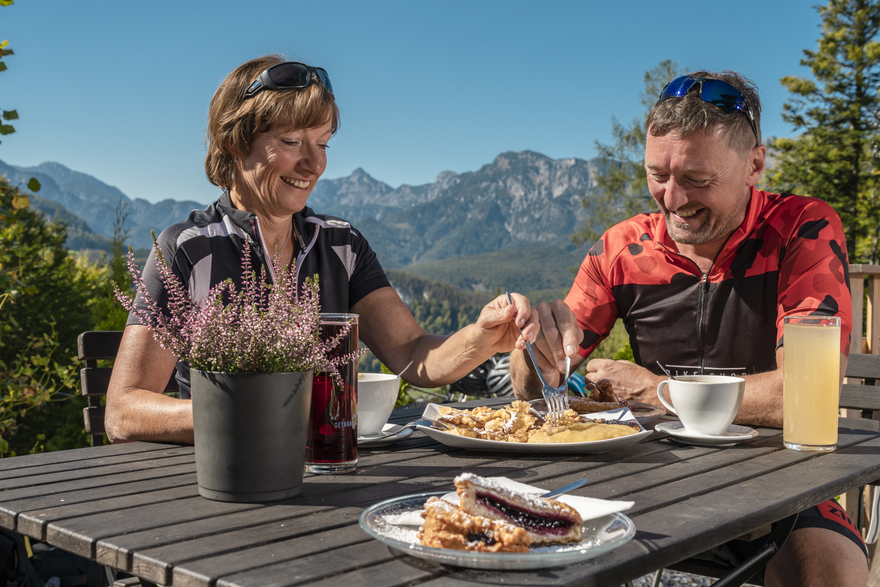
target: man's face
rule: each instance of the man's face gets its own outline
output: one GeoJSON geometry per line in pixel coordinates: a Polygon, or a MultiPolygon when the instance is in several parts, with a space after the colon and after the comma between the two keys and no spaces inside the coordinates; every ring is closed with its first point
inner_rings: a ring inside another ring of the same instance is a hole
{"type": "Polygon", "coordinates": [[[744,155],[728,147],[724,138],[716,131],[707,133],[697,132],[680,139],[674,131],[660,137],[647,133],[645,160],[648,188],[665,217],[669,236],[676,243],[687,245],[720,245],[743,222],[750,195],[750,189],[760,177],[764,164],[764,147],[757,147],[748,154],[744,155]]]}

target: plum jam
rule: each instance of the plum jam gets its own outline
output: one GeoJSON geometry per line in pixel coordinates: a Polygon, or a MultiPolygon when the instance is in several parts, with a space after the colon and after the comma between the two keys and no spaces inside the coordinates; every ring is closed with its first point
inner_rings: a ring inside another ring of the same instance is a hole
{"type": "Polygon", "coordinates": [[[533,514],[510,504],[497,500],[490,496],[478,493],[476,497],[477,501],[490,509],[494,510],[514,524],[532,532],[543,534],[564,534],[573,524],[573,520],[561,517],[533,514]]]}
{"type": "Polygon", "coordinates": [[[497,541],[492,537],[485,533],[467,533],[467,541],[472,543],[478,541],[490,546],[494,545],[497,541]]]}

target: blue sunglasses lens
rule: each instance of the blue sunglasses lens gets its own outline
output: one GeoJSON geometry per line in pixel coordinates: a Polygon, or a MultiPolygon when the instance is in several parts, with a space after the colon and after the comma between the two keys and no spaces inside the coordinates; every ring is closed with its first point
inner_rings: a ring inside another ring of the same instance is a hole
{"type": "Polygon", "coordinates": [[[746,104],[741,92],[726,82],[715,80],[704,80],[702,84],[701,98],[705,101],[714,104],[729,114],[743,109],[746,104]]]}
{"type": "Polygon", "coordinates": [[[660,101],[663,101],[669,98],[682,97],[686,95],[697,81],[696,79],[688,76],[682,76],[668,83],[661,92],[660,101]]]}

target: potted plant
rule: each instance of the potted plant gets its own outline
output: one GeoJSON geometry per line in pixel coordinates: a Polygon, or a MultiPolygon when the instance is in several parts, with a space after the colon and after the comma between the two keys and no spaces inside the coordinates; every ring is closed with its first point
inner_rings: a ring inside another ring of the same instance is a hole
{"type": "Polygon", "coordinates": [[[306,280],[298,295],[295,273],[272,258],[276,278],[271,283],[264,268],[257,274],[252,268],[249,242],[244,243],[242,259],[242,284],[238,288],[230,279],[213,287],[201,303],[193,303],[185,286],[169,267],[153,235],[157,267],[168,301],[164,310],[152,298],[129,250],[128,266],[143,307],[136,307],[134,301],[117,290],[116,295],[124,307],[152,330],[156,341],[190,366],[197,473],[200,495],[223,501],[255,502],[283,499],[299,494],[301,490],[313,372],[322,372],[338,380],[338,366],[353,356],[334,356],[333,350],[347,331],[327,340],[321,338],[318,276],[306,280]]]}

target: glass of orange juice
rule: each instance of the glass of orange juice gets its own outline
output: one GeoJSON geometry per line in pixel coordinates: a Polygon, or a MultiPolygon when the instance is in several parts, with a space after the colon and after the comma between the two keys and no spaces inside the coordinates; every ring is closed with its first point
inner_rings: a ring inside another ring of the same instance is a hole
{"type": "Polygon", "coordinates": [[[784,318],[784,348],[783,366],[784,388],[783,440],[786,447],[791,450],[817,452],[832,451],[836,449],[837,438],[840,380],[840,317],[790,316],[784,318]]]}

